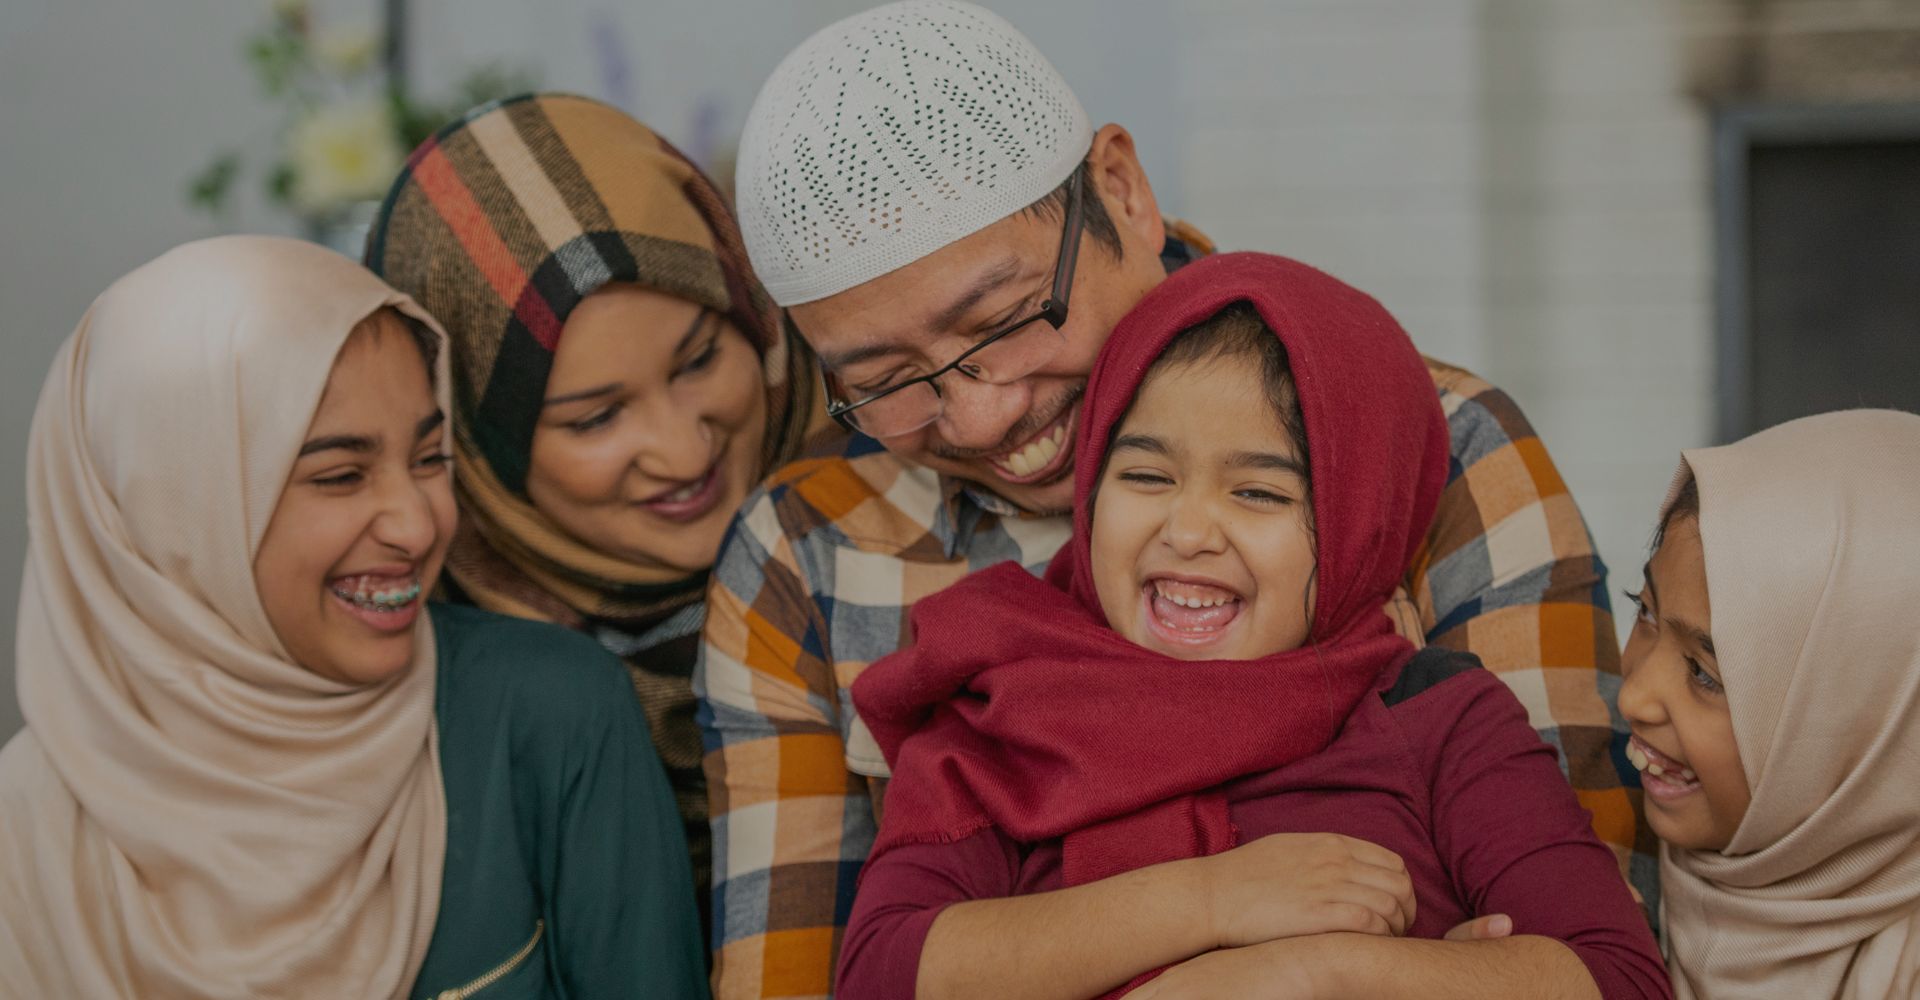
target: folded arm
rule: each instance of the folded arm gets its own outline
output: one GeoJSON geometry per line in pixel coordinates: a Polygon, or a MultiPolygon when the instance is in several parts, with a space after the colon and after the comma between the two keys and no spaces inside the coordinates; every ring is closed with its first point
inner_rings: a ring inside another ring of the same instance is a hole
{"type": "Polygon", "coordinates": [[[840,963],[841,1000],[869,997],[1003,997],[1018,1000],[1072,1000],[1101,995],[1146,973],[1220,947],[1341,929],[1384,935],[1404,932],[1414,919],[1413,889],[1400,857],[1375,845],[1333,834],[1282,834],[1265,837],[1216,856],[1163,863],[1076,887],[1017,896],[1023,853],[1011,839],[990,827],[951,843],[899,846],[869,863],[852,916],[840,963]]]}

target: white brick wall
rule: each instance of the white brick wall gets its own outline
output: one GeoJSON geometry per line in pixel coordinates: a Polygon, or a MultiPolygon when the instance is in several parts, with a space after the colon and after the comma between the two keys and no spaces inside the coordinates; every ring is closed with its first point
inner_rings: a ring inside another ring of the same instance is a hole
{"type": "Polygon", "coordinates": [[[1161,199],[1230,247],[1284,252],[1324,267],[1382,298],[1427,352],[1477,369],[1517,398],[1546,440],[1588,518],[1616,589],[1636,584],[1653,516],[1681,448],[1706,442],[1710,433],[1712,362],[1706,121],[1683,91],[1680,33],[1661,0],[1399,0],[1222,2],[1194,5],[1182,25],[1177,80],[1190,131],[1183,187],[1161,199]]]}

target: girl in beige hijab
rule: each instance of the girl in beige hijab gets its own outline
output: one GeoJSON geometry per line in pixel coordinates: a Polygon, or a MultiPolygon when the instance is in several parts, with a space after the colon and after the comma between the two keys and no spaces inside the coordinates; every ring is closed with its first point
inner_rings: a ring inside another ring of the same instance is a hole
{"type": "Polygon", "coordinates": [[[618,662],[564,629],[425,605],[456,523],[446,455],[447,371],[439,326],[408,299],[331,251],[288,240],[237,236],[183,246],[125,277],[100,297],[56,358],[35,415],[29,446],[29,550],[18,629],[17,680],[27,727],[0,752],[0,997],[402,997],[488,987],[490,997],[699,995],[702,965],[683,847],[662,771],[629,698],[618,662]]]}
{"type": "Polygon", "coordinates": [[[1663,895],[1670,968],[1678,997],[1879,1000],[1920,995],[1920,612],[1920,415],[1860,409],[1795,420],[1728,446],[1687,451],[1663,515],[1625,658],[1619,706],[1634,731],[1628,755],[1642,771],[1648,823],[1662,840],[1663,895]]]}

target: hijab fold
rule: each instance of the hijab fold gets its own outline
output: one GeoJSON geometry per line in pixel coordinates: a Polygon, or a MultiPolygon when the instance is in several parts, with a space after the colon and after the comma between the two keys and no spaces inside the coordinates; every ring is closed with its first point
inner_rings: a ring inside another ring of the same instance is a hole
{"type": "Polygon", "coordinates": [[[431,627],[422,615],[412,668],[384,683],[359,687],[323,678],[292,662],[267,620],[251,567],[339,351],[354,327],[381,307],[393,307],[439,333],[428,315],[352,262],[311,244],[263,237],[229,237],[185,245],[128,275],[99,297],[55,359],[31,427],[28,458],[29,550],[19,615],[16,680],[27,727],[0,756],[0,997],[403,997],[423,958],[437,911],[446,819],[434,731],[435,658],[431,627]]]}
{"type": "Polygon", "coordinates": [[[1698,483],[1712,632],[1752,803],[1724,852],[1662,848],[1663,900],[1677,997],[1694,998],[1769,996],[1860,1000],[1920,996],[1920,740],[1920,460],[1920,415],[1857,409],[1794,420],[1727,446],[1686,451],[1674,495],[1689,473],[1698,483]]]}
{"type": "Polygon", "coordinates": [[[1235,844],[1220,786],[1241,776],[1272,770],[1324,749],[1380,675],[1413,655],[1383,611],[1433,518],[1447,472],[1448,434],[1431,378],[1404,331],[1376,301],[1327,275],[1286,258],[1242,253],[1214,256],[1177,271],[1116,327],[1090,377],[1079,431],[1073,536],[1040,581],[1011,563],[992,567],[914,605],[914,646],[874,664],[856,681],[853,698],[894,770],[874,857],[903,844],[951,841],[992,824],[1023,843],[1063,838],[1063,880],[1075,885],[1158,862],[1219,852],[1235,844]],[[1285,346],[1305,419],[1317,529],[1318,587],[1310,646],[1249,661],[1181,661],[1137,647],[1107,626],[1091,576],[1090,503],[1109,443],[1150,368],[1176,336],[1238,302],[1250,303],[1285,346]]]}

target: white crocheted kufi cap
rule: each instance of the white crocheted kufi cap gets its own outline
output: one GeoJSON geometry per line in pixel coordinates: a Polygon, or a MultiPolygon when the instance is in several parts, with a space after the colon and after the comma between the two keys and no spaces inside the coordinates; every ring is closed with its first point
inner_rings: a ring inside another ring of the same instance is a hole
{"type": "Polygon", "coordinates": [[[784,307],[826,298],[906,265],[1024,209],[1063,183],[1090,150],[1093,128],[1077,99],[1045,57],[1003,18],[980,7],[952,0],[904,0],[842,20],[810,37],[783,61],[764,85],[747,119],[736,164],[738,219],[754,269],[774,299],[784,307]]]}

